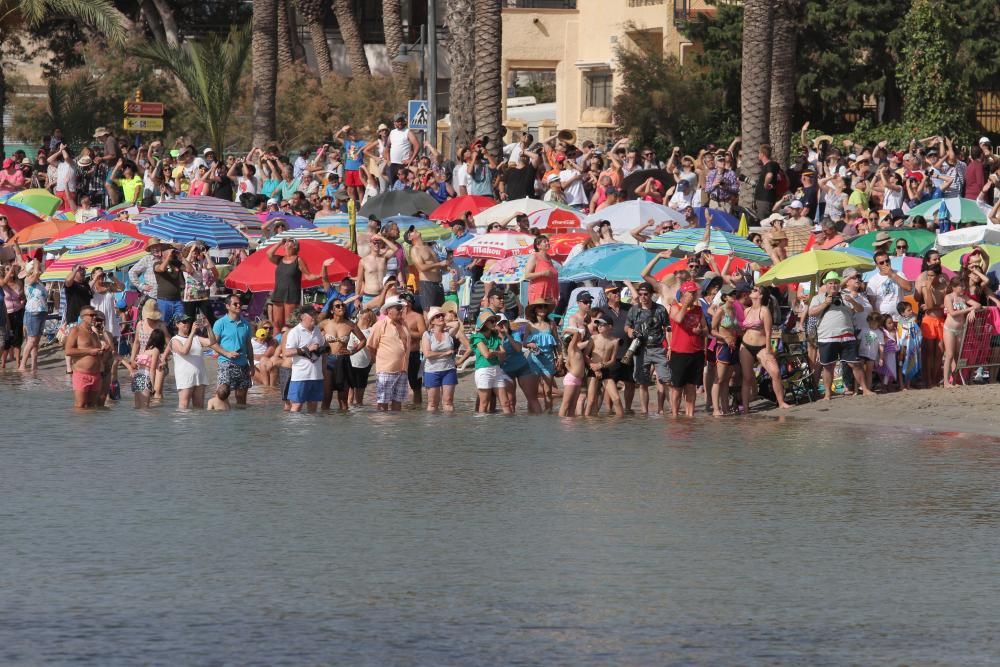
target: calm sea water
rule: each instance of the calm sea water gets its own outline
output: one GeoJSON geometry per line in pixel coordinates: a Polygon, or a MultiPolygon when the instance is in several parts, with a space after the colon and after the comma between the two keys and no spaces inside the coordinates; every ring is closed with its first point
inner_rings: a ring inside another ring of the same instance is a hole
{"type": "Polygon", "coordinates": [[[268,402],[227,414],[130,409],[74,414],[62,378],[26,382],[9,373],[0,377],[2,406],[0,541],[0,664],[181,665],[829,665],[987,665],[1000,660],[996,620],[1000,611],[1000,444],[989,439],[847,429],[795,422],[644,419],[563,422],[553,417],[429,417],[421,413],[288,416],[268,402]]]}

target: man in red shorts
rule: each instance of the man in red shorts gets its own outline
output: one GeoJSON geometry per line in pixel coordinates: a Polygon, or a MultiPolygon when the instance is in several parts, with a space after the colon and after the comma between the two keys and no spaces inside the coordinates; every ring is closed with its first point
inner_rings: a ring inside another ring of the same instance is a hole
{"type": "Polygon", "coordinates": [[[369,142],[357,139],[355,131],[350,125],[346,125],[335,135],[335,139],[342,139],[343,143],[344,169],[344,185],[350,197],[356,201],[360,201],[365,189],[365,184],[360,175],[360,170],[363,165],[364,155],[364,148],[369,142]]]}
{"type": "Polygon", "coordinates": [[[108,342],[96,333],[93,326],[96,310],[90,306],[86,306],[80,311],[81,324],[70,331],[65,342],[65,354],[72,362],[72,384],[74,392],[74,404],[76,408],[88,408],[96,406],[102,383],[102,368],[104,356],[109,346],[108,342]]]}
{"type": "Polygon", "coordinates": [[[945,317],[943,309],[943,303],[949,280],[942,272],[940,253],[935,250],[928,250],[922,264],[922,271],[918,277],[915,286],[915,297],[920,305],[923,316],[921,323],[921,329],[923,340],[921,353],[922,371],[925,387],[934,387],[943,380],[943,338],[945,317]]]}

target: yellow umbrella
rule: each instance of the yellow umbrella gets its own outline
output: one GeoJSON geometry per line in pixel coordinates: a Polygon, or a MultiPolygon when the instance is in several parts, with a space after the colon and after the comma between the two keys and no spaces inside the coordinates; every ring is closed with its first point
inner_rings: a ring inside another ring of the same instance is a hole
{"type": "Polygon", "coordinates": [[[875,267],[874,263],[868,259],[847,253],[827,250],[812,250],[788,258],[771,267],[756,283],[763,285],[778,285],[801,282],[814,279],[818,274],[830,271],[841,271],[848,268],[853,268],[863,271],[871,270],[875,267]]]}

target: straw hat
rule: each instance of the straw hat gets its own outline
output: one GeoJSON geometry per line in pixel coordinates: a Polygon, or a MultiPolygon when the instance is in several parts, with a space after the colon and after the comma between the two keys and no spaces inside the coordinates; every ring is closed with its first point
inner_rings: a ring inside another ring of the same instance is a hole
{"type": "Polygon", "coordinates": [[[380,313],[384,314],[390,309],[394,307],[403,307],[404,303],[399,298],[392,298],[394,299],[389,299],[384,302],[380,309],[380,313]]]}
{"type": "Polygon", "coordinates": [[[162,318],[162,314],[158,308],[156,302],[151,299],[146,301],[142,309],[142,319],[161,320],[162,318]]]}
{"type": "Polygon", "coordinates": [[[820,135],[813,140],[813,147],[818,148],[823,141],[833,144],[833,137],[829,135],[820,135]]]}
{"type": "Polygon", "coordinates": [[[543,299],[529,304],[525,308],[525,317],[531,322],[536,321],[536,312],[539,307],[547,307],[551,309],[552,305],[548,300],[543,299]]]}
{"type": "Polygon", "coordinates": [[[439,315],[444,315],[444,310],[440,307],[435,306],[430,308],[429,308],[426,314],[426,320],[428,323],[432,322],[435,317],[439,315]]]}
{"type": "Polygon", "coordinates": [[[164,250],[169,249],[173,247],[170,243],[165,242],[158,238],[154,237],[150,238],[145,247],[146,252],[152,252],[158,250],[164,250]]]}

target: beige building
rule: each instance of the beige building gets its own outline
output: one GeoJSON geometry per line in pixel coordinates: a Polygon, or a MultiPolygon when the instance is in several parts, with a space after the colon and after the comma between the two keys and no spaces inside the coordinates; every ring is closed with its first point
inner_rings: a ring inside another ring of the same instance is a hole
{"type": "Polygon", "coordinates": [[[555,72],[556,92],[554,112],[547,110],[548,118],[543,120],[528,107],[511,107],[506,110],[512,126],[522,125],[517,120],[522,117],[526,126],[536,129],[540,138],[550,136],[552,128],[575,130],[579,139],[605,140],[613,128],[611,108],[619,78],[615,71],[615,51],[620,46],[675,56],[683,65],[694,45],[678,31],[678,25],[699,13],[715,11],[705,0],[504,0],[502,63],[506,95],[513,87],[512,83],[527,72],[550,71],[555,72]]]}

